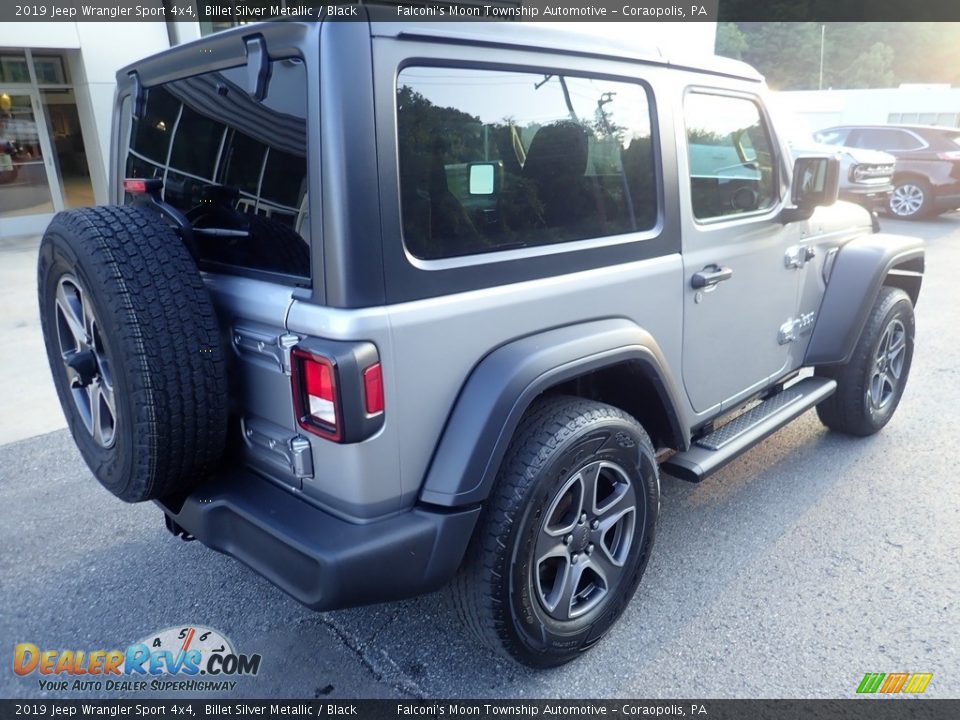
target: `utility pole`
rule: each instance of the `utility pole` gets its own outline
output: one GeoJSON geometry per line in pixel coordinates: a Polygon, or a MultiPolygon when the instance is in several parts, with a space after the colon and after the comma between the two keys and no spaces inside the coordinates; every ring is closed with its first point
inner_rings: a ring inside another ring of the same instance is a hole
{"type": "Polygon", "coordinates": [[[819,78],[819,90],[823,89],[824,54],[825,36],[825,24],[821,24],[821,34],[820,55],[819,78]]]}

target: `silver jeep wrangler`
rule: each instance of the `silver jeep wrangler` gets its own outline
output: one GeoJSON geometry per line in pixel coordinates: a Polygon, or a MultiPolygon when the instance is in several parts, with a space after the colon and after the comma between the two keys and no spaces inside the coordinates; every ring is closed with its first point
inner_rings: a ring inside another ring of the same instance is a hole
{"type": "Polygon", "coordinates": [[[826,154],[792,160],[765,107],[763,79],[746,65],[717,58],[699,64],[520,24],[396,23],[361,5],[363,22],[283,22],[243,26],[148,58],[119,72],[113,131],[112,206],[60,212],[44,236],[39,259],[39,296],[50,366],[75,441],[98,481],[125,502],[156,501],[171,532],[233,556],[306,605],[321,610],[396,600],[451,584],[459,614],[481,641],[523,663],[541,668],[565,663],[596,643],[614,624],[635,592],[654,546],[661,471],[697,483],[814,406],[828,428],[861,437],[881,430],[898,407],[910,369],[924,256],[917,239],[873,233],[867,211],[836,200],[838,160],[826,154]]]}

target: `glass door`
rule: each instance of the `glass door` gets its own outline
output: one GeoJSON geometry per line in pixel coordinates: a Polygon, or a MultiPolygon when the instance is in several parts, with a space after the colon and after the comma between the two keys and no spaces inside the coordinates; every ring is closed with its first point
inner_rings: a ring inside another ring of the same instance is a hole
{"type": "Polygon", "coordinates": [[[39,100],[35,91],[26,89],[6,89],[0,86],[0,220],[21,216],[50,214],[63,206],[59,184],[50,182],[53,168],[51,161],[52,155],[46,126],[40,108],[39,100]]]}

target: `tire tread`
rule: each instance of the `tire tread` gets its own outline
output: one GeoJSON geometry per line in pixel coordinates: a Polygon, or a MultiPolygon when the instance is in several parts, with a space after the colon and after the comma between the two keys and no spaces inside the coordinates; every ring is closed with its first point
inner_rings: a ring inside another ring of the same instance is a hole
{"type": "MultiPolygon", "coordinates": [[[[651,457],[654,453],[651,441],[640,425],[629,415],[617,408],[582,398],[566,396],[551,396],[537,400],[524,417],[504,458],[494,490],[482,512],[463,565],[451,584],[452,601],[457,615],[462,623],[481,644],[506,657],[528,663],[523,648],[518,647],[508,628],[509,620],[499,596],[504,578],[496,569],[502,562],[503,552],[509,547],[506,541],[523,507],[529,486],[535,482],[538,468],[550,458],[554,450],[580,428],[595,420],[616,418],[633,424],[651,457]]],[[[559,664],[544,657],[543,666],[559,664]]]]}
{"type": "MultiPolygon", "coordinates": [[[[107,487],[124,500],[134,502],[180,493],[213,471],[225,448],[227,416],[227,380],[219,326],[213,304],[191,255],[172,229],[147,211],[131,206],[105,206],[66,211],[54,216],[42,243],[64,242],[77,256],[94,285],[99,315],[110,315],[114,336],[107,339],[114,352],[123,352],[133,399],[133,468],[124,486],[107,487]]],[[[48,300],[42,291],[45,268],[41,249],[40,277],[42,314],[48,300]]],[[[92,471],[100,477],[101,468],[91,464],[92,471]]]]}

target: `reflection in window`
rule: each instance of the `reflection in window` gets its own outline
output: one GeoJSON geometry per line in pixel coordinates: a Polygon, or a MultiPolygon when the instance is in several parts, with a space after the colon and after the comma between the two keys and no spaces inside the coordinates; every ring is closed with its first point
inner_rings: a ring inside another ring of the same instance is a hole
{"type": "Polygon", "coordinates": [[[267,97],[261,102],[254,101],[245,91],[245,67],[187,78],[149,89],[144,117],[133,122],[127,165],[127,177],[159,177],[164,179],[163,199],[184,212],[197,230],[196,247],[200,260],[223,270],[239,267],[309,278],[310,268],[306,151],[306,70],[301,60],[273,60],[267,97]]]}
{"type": "Polygon", "coordinates": [[[212,179],[223,136],[226,129],[222,120],[202,114],[185,105],[181,113],[170,159],[170,165],[181,171],[207,179],[212,179]]]}
{"type": "Polygon", "coordinates": [[[131,144],[139,156],[161,163],[166,164],[173,132],[182,104],[163,88],[157,88],[148,92],[144,117],[134,123],[131,144]]]}
{"type": "Polygon", "coordinates": [[[245,193],[256,194],[258,189],[267,147],[244,133],[232,129],[229,133],[223,156],[224,168],[224,183],[236,187],[245,193]]]}
{"type": "Polygon", "coordinates": [[[397,92],[400,184],[404,240],[410,252],[421,258],[432,259],[650,230],[656,223],[658,205],[651,140],[650,110],[645,90],[640,84],[543,74],[432,67],[410,67],[400,73],[397,92]]]}
{"type": "Polygon", "coordinates": [[[772,207],[778,199],[776,188],[775,155],[763,120],[757,105],[749,99],[690,92],[685,101],[685,113],[692,205],[695,218],[705,219],[766,210],[772,207]]]}

